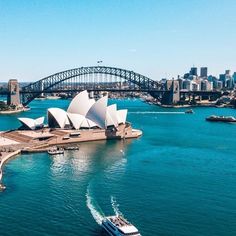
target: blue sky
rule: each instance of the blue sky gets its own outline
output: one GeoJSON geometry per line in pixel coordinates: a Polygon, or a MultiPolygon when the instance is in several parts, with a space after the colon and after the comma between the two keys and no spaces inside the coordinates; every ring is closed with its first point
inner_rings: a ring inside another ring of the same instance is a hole
{"type": "Polygon", "coordinates": [[[97,60],[103,60],[103,65],[120,67],[135,71],[155,79],[160,79],[164,77],[175,77],[188,71],[191,66],[208,66],[210,73],[217,75],[228,68],[236,72],[236,0],[94,0],[0,0],[0,81],[6,81],[12,78],[16,78],[20,81],[34,81],[54,73],[67,69],[83,66],[96,65],[97,60]]]}

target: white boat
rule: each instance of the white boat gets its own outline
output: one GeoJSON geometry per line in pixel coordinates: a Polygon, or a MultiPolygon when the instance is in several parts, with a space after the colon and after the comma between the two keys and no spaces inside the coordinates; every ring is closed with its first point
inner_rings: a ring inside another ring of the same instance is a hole
{"type": "Polygon", "coordinates": [[[0,183],[0,191],[4,191],[6,188],[3,184],[0,183]]]}
{"type": "Polygon", "coordinates": [[[64,149],[62,148],[53,148],[48,150],[48,154],[53,155],[64,154],[64,149]]]}
{"type": "Polygon", "coordinates": [[[195,112],[191,109],[187,110],[184,112],[187,114],[193,114],[195,112]]]}
{"type": "Polygon", "coordinates": [[[102,221],[102,226],[104,230],[109,234],[107,235],[116,236],[141,236],[141,235],[138,230],[138,229],[125,219],[121,216],[119,215],[117,216],[111,216],[105,217],[102,221]]]}
{"type": "Polygon", "coordinates": [[[68,146],[63,149],[67,150],[79,150],[79,146],[68,146]]]}

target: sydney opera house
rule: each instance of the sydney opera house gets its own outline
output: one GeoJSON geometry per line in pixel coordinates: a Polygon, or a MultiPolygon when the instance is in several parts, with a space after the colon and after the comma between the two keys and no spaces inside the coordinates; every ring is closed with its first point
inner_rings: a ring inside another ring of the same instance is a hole
{"type": "MultiPolygon", "coordinates": [[[[105,96],[96,101],[94,99],[90,99],[87,91],[83,91],[76,96],[74,98],[69,105],[67,111],[59,108],[49,108],[47,112],[48,126],[49,128],[72,129],[77,129],[75,130],[84,129],[94,129],[98,128],[102,129],[106,129],[109,127],[117,127],[121,124],[126,124],[127,110],[117,110],[117,105],[113,104],[108,106],[108,98],[109,97],[105,96]]],[[[34,130],[43,127],[44,121],[44,117],[41,117],[37,119],[25,118],[18,118],[22,125],[22,129],[29,129],[34,130]]]]}
{"type": "Polygon", "coordinates": [[[66,110],[59,108],[49,108],[47,111],[47,125],[44,124],[44,116],[36,119],[26,118],[18,118],[21,124],[19,129],[24,136],[32,136],[36,142],[37,138],[41,140],[47,141],[48,144],[57,142],[61,143],[72,142],[88,141],[110,139],[133,138],[140,136],[142,132],[138,130],[132,129],[131,124],[126,122],[127,114],[127,109],[118,110],[116,104],[108,105],[108,96],[104,96],[96,101],[94,99],[90,99],[87,91],[83,91],[74,97],[66,110]],[[77,139],[71,137],[75,137],[76,132],[78,135],[77,139]]]}

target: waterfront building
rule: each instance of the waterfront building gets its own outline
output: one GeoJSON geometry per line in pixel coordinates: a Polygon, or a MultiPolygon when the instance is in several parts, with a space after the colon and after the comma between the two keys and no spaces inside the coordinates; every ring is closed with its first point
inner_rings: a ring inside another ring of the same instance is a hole
{"type": "Polygon", "coordinates": [[[219,81],[221,81],[223,86],[224,88],[226,83],[226,78],[225,74],[220,74],[219,77],[219,81]]]}
{"type": "Polygon", "coordinates": [[[189,80],[184,80],[183,83],[183,89],[186,90],[190,91],[191,89],[191,81],[189,80]]]}
{"type": "Polygon", "coordinates": [[[183,85],[184,79],[183,78],[179,78],[178,77],[179,87],[181,91],[183,89],[183,85]]]}
{"type": "Polygon", "coordinates": [[[213,89],[213,82],[209,82],[209,81],[205,79],[206,80],[202,80],[201,83],[201,90],[204,91],[212,91],[213,89]]]}
{"type": "Polygon", "coordinates": [[[235,71],[233,75],[234,83],[236,86],[236,73],[235,71]]]}
{"type": "Polygon", "coordinates": [[[125,124],[127,115],[127,109],[121,110],[117,110],[117,105],[115,104],[108,106],[108,95],[102,97],[96,101],[94,99],[90,99],[87,91],[83,91],[74,97],[74,98],[69,105],[67,112],[59,108],[48,108],[48,123],[49,127],[54,128],[66,128],[81,129],[100,128],[105,129],[109,126],[113,126],[116,127],[120,124],[125,124]]]}
{"type": "Polygon", "coordinates": [[[220,85],[221,88],[222,82],[218,80],[218,78],[214,76],[210,75],[211,76],[208,76],[207,80],[210,82],[212,82],[213,89],[218,90],[220,85]],[[218,84],[219,81],[220,83],[218,84]]]}
{"type": "Polygon", "coordinates": [[[200,84],[194,81],[191,81],[190,86],[190,90],[193,91],[199,91],[200,89],[200,84]]]}
{"type": "Polygon", "coordinates": [[[223,89],[223,82],[221,81],[217,81],[216,85],[216,89],[219,90],[223,89]]]}
{"type": "Polygon", "coordinates": [[[233,89],[234,87],[234,81],[232,77],[231,76],[227,78],[226,81],[226,88],[229,89],[233,89]]]}
{"type": "Polygon", "coordinates": [[[198,77],[195,75],[190,75],[188,78],[188,79],[194,81],[192,80],[197,80],[198,77]]]}
{"type": "MultiPolygon", "coordinates": [[[[83,91],[74,97],[69,105],[67,111],[60,108],[50,108],[47,110],[48,126],[49,128],[72,129],[93,129],[97,128],[104,129],[111,126],[117,127],[121,124],[125,124],[127,116],[127,109],[117,110],[117,105],[113,104],[108,106],[108,95],[102,97],[96,101],[94,99],[90,99],[87,91],[83,91]]],[[[19,118],[23,128],[33,130],[39,127],[43,127],[44,117],[42,117],[35,120],[28,118],[19,118]]]]}

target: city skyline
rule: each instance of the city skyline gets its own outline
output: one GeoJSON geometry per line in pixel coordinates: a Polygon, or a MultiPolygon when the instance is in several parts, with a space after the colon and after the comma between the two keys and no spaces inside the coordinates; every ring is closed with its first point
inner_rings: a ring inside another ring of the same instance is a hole
{"type": "Polygon", "coordinates": [[[145,75],[157,81],[164,77],[171,78],[185,73],[193,65],[199,68],[204,66],[208,67],[208,73],[217,76],[227,70],[236,71],[234,63],[236,54],[236,46],[234,42],[236,21],[234,14],[236,7],[235,1],[176,1],[113,1],[72,1],[68,2],[60,0],[61,1],[10,1],[0,1],[0,34],[4,36],[0,38],[1,55],[0,82],[15,78],[22,82],[34,81],[63,70],[84,66],[96,65],[98,60],[104,60],[102,65],[119,67],[132,70],[145,75]]]}

